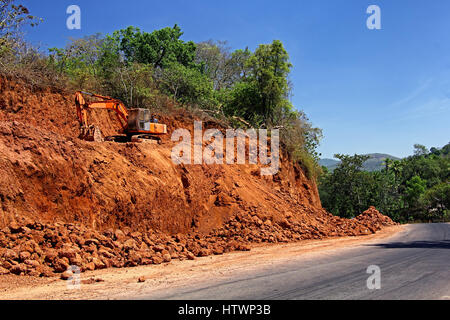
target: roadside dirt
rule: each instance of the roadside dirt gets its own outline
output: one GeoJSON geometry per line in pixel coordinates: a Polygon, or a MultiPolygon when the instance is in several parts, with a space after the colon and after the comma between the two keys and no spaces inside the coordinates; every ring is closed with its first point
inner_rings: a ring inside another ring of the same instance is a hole
{"type": "Polygon", "coordinates": [[[406,226],[397,225],[388,227],[377,233],[368,236],[346,237],[324,240],[308,240],[297,243],[268,245],[253,245],[251,252],[242,253],[236,252],[221,256],[206,257],[193,261],[176,261],[169,264],[154,266],[142,266],[134,268],[97,270],[81,274],[81,284],[80,289],[68,289],[67,282],[63,280],[27,277],[0,276],[0,299],[52,299],[56,300],[65,299],[122,299],[138,297],[144,293],[148,293],[206,282],[219,281],[241,273],[247,273],[269,267],[273,268],[300,256],[311,258],[316,255],[329,254],[337,250],[373,243],[383,239],[391,237],[405,230],[406,226]]]}

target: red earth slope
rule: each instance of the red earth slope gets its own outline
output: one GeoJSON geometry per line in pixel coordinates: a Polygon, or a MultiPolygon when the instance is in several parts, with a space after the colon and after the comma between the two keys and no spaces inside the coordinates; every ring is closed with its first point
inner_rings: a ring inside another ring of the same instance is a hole
{"type": "MultiPolygon", "coordinates": [[[[170,133],[177,128],[186,128],[192,131],[193,118],[180,113],[171,117],[162,117],[161,122],[168,124],[169,134],[162,145],[139,143],[86,142],[78,139],[78,129],[73,94],[40,89],[33,89],[17,82],[0,79],[0,243],[0,273],[48,275],[53,271],[61,272],[70,264],[76,264],[83,270],[113,266],[119,267],[189,258],[234,250],[247,250],[250,242],[283,242],[334,236],[368,234],[394,222],[380,214],[365,215],[352,220],[337,218],[322,209],[316,185],[308,179],[301,168],[282,157],[280,173],[272,177],[260,177],[258,165],[175,165],[170,158],[174,143],[170,141],[170,133]]],[[[91,121],[100,127],[105,135],[116,134],[119,127],[113,114],[106,111],[97,111],[89,116],[91,121]]]]}

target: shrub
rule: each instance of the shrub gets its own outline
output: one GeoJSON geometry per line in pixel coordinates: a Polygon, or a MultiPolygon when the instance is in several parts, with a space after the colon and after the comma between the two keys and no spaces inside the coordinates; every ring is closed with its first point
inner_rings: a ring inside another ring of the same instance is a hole
{"type": "Polygon", "coordinates": [[[48,57],[42,54],[36,49],[32,47],[20,40],[5,40],[4,38],[0,45],[0,74],[5,77],[23,80],[30,85],[41,87],[47,87],[49,86],[61,89],[65,88],[67,85],[67,77],[64,75],[59,73],[50,62],[48,57]]]}

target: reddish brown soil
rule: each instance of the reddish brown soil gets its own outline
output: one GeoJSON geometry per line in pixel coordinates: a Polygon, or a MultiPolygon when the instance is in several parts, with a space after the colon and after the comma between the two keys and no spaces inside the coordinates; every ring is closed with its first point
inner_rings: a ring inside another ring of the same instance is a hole
{"type": "MultiPolygon", "coordinates": [[[[72,94],[30,88],[16,82],[0,79],[0,229],[0,273],[47,275],[52,271],[61,271],[70,263],[86,269],[155,263],[181,258],[221,253],[232,250],[248,250],[247,244],[257,242],[285,242],[304,239],[315,239],[334,236],[370,234],[393,221],[374,211],[352,220],[335,218],[322,209],[316,185],[306,177],[302,169],[283,158],[280,173],[272,177],[260,177],[258,165],[200,165],[178,166],[171,161],[171,148],[170,133],[176,128],[184,127],[192,130],[192,118],[181,113],[171,117],[161,117],[161,122],[168,124],[169,134],[162,145],[139,143],[86,142],[78,139],[78,125],[72,94]]],[[[105,111],[99,111],[90,116],[91,122],[99,126],[105,135],[116,134],[118,126],[113,115],[105,111]]]]}

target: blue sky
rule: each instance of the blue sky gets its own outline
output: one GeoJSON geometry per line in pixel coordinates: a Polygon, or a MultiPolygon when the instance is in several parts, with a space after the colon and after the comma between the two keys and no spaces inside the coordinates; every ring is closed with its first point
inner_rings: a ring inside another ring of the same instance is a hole
{"type": "Polygon", "coordinates": [[[324,130],[324,137],[320,149],[324,157],[331,157],[336,153],[355,154],[379,152],[401,157],[411,154],[415,143],[439,147],[450,142],[450,0],[388,0],[338,0],[220,1],[192,0],[162,1],[140,0],[119,1],[51,0],[23,0],[32,13],[46,20],[40,26],[27,31],[28,39],[44,48],[65,45],[69,39],[99,32],[104,34],[132,25],[148,31],[178,24],[184,32],[183,40],[201,41],[211,39],[228,41],[230,47],[235,49],[248,47],[253,50],[259,44],[278,39],[283,42],[290,55],[293,68],[291,78],[294,87],[292,101],[296,107],[305,111],[313,123],[324,130]],[[81,7],[82,14],[82,30],[68,30],[66,26],[66,8],[73,3],[81,7]],[[366,8],[374,3],[381,8],[382,30],[368,30],[366,8]]]}

